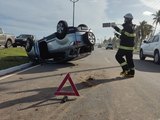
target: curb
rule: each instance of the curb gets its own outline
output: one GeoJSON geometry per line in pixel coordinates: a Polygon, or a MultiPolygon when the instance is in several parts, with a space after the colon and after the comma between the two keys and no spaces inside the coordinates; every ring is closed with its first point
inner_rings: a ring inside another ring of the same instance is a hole
{"type": "Polygon", "coordinates": [[[0,70],[0,77],[5,75],[8,74],[21,70],[29,67],[32,66],[33,63],[31,62],[29,63],[28,63],[17,66],[6,69],[2,70],[0,70]]]}

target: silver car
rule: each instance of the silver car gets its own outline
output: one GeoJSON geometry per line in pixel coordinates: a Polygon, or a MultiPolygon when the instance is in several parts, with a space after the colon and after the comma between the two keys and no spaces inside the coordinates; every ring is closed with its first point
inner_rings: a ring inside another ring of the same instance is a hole
{"type": "Polygon", "coordinates": [[[140,60],[145,60],[146,57],[150,57],[154,59],[154,63],[159,64],[160,64],[160,33],[159,33],[155,35],[150,37],[150,38],[147,39],[143,41],[142,45],[141,45],[140,50],[139,57],[140,55],[140,60]]]}
{"type": "Polygon", "coordinates": [[[57,32],[54,33],[50,35],[39,40],[27,39],[26,45],[25,48],[28,55],[31,60],[37,62],[50,59],[55,61],[56,62],[64,62],[78,59],[83,58],[91,54],[91,53],[94,49],[94,45],[96,40],[95,36],[91,30],[89,29],[88,29],[87,25],[83,24],[81,24],[77,27],[69,27],[66,21],[61,20],[61,21],[58,22],[57,27],[57,32]]]}

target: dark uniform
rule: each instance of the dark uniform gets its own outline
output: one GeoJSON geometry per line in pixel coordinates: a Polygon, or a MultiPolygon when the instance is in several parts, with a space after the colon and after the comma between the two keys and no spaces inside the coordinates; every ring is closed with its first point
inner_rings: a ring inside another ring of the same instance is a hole
{"type": "Polygon", "coordinates": [[[127,76],[134,77],[135,72],[134,67],[133,57],[134,43],[135,33],[134,29],[135,25],[133,25],[131,21],[127,21],[122,25],[123,27],[122,31],[121,29],[120,29],[116,26],[112,27],[119,33],[115,33],[115,34],[119,39],[120,37],[120,45],[115,57],[116,57],[116,59],[121,66],[123,71],[122,70],[121,75],[127,76]]]}

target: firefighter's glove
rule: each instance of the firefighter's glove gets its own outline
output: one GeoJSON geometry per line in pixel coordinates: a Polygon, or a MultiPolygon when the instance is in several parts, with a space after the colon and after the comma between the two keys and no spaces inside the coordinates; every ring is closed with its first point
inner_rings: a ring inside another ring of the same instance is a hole
{"type": "Polygon", "coordinates": [[[113,27],[113,28],[117,26],[116,23],[111,23],[111,27],[113,27]]]}
{"type": "Polygon", "coordinates": [[[114,33],[117,38],[120,38],[120,35],[118,33],[114,33]]]}

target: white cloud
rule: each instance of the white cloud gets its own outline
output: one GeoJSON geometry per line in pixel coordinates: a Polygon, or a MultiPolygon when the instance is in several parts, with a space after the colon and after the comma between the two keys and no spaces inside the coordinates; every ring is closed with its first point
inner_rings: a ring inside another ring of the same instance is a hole
{"type": "Polygon", "coordinates": [[[144,10],[143,15],[147,16],[151,16],[153,13],[149,11],[145,11],[144,10]]]}
{"type": "Polygon", "coordinates": [[[155,10],[159,10],[160,8],[160,0],[140,0],[143,4],[155,10]]]}
{"type": "MultiPolygon", "coordinates": [[[[72,23],[72,12],[73,6],[72,2],[69,1],[71,0],[47,0],[43,1],[37,0],[0,0],[0,27],[4,28],[5,30],[6,31],[17,35],[23,33],[32,33],[36,35],[40,38],[41,37],[46,36],[56,31],[56,26],[59,20],[66,20],[71,27],[72,23]]],[[[125,4],[129,7],[125,7],[123,3],[123,0],[116,0],[112,1],[109,5],[110,0],[80,0],[76,2],[75,17],[75,26],[77,26],[82,23],[88,25],[88,27],[92,29],[95,34],[97,38],[104,38],[105,35],[108,38],[112,36],[113,36],[113,29],[111,28],[102,28],[102,23],[115,21],[117,23],[123,23],[123,14],[128,12],[129,9],[130,11],[130,6],[135,7],[135,13],[137,13],[138,9],[143,9],[145,15],[149,15],[149,11],[155,12],[151,10],[145,11],[147,7],[144,10],[144,7],[140,7],[143,5],[138,2],[141,0],[136,0],[135,4],[128,5],[130,4],[125,4]],[[114,5],[121,5],[123,4],[125,9],[126,10],[122,11],[120,10],[121,6],[117,7],[118,8],[113,8],[114,5]],[[111,12],[115,13],[115,10],[117,14],[109,14],[109,12],[111,12]],[[121,19],[117,16],[122,15],[121,19]],[[110,15],[110,18],[106,15],[110,15]]],[[[143,17],[148,23],[150,17],[150,19],[151,23],[153,23],[151,17],[145,16],[140,15],[138,14],[134,14],[135,18],[134,20],[137,25],[140,21],[144,20],[143,17]]],[[[154,3],[151,1],[153,1],[157,4],[160,4],[160,2],[156,3],[156,0],[142,0],[140,1],[146,5],[149,6],[149,5],[154,8],[154,5],[149,3],[154,3]]],[[[159,9],[159,5],[157,5],[159,9]]]]}
{"type": "MultiPolygon", "coordinates": [[[[7,0],[0,0],[0,15],[1,19],[0,23],[1,27],[5,28],[7,32],[10,32],[14,34],[28,33],[32,33],[38,36],[38,37],[42,37],[52,33],[56,31],[56,26],[59,20],[63,20],[62,19],[67,21],[69,25],[72,25],[72,2],[69,1],[71,0],[46,0],[42,2],[43,1],[35,0],[11,0],[13,1],[7,0]]],[[[98,37],[99,35],[103,34],[104,30],[102,27],[102,23],[107,19],[105,11],[107,7],[107,1],[105,0],[80,0],[76,3],[75,18],[75,26],[76,26],[82,23],[86,24],[91,28],[92,28],[95,33],[98,37]]]]}

